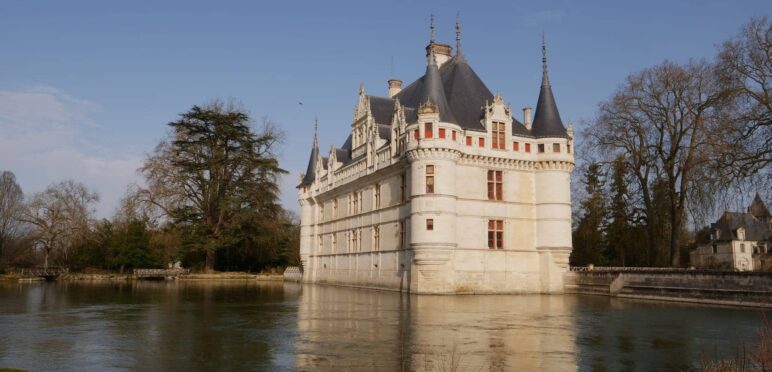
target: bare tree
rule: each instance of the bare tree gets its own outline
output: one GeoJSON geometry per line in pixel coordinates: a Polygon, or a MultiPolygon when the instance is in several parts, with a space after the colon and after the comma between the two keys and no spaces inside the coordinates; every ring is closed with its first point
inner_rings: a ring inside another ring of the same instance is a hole
{"type": "Polygon", "coordinates": [[[51,185],[44,191],[33,195],[27,205],[22,220],[34,226],[34,235],[37,243],[42,249],[44,253],[44,267],[48,267],[50,256],[54,253],[62,254],[66,258],[68,249],[76,239],[87,232],[90,219],[94,212],[93,206],[98,200],[98,196],[95,192],[91,191],[83,184],[68,180],[51,185]]]}
{"type": "Polygon", "coordinates": [[[727,93],[717,87],[714,77],[713,66],[703,61],[692,61],[684,66],[667,61],[659,65],[629,76],[625,84],[618,89],[609,101],[601,103],[598,118],[585,132],[610,161],[619,156],[637,180],[637,189],[646,219],[647,232],[650,248],[650,261],[662,241],[668,241],[669,263],[674,266],[679,264],[679,247],[688,203],[698,199],[699,191],[717,180],[701,170],[713,157],[714,144],[712,135],[720,124],[718,109],[726,99],[727,93]],[[660,233],[663,228],[668,230],[666,234],[660,233]],[[666,205],[665,213],[660,209],[666,205]]]}
{"type": "Polygon", "coordinates": [[[18,234],[20,227],[20,219],[23,208],[23,194],[21,188],[16,182],[15,175],[9,171],[3,171],[0,175],[0,259],[4,258],[5,249],[6,245],[18,234]]]}
{"type": "Polygon", "coordinates": [[[717,57],[717,71],[723,88],[732,94],[732,100],[723,109],[728,118],[728,122],[720,136],[726,149],[722,153],[719,164],[725,172],[735,176],[746,177],[764,171],[768,172],[772,159],[772,104],[770,97],[772,74],[772,24],[767,17],[753,19],[743,27],[737,36],[723,43],[717,57]]]}

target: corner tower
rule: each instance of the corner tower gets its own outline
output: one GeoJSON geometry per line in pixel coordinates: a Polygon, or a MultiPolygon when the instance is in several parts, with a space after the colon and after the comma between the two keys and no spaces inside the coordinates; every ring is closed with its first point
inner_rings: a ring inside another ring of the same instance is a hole
{"type": "Polygon", "coordinates": [[[539,254],[541,292],[563,292],[563,274],[568,268],[568,261],[572,248],[571,217],[570,178],[574,165],[572,130],[564,127],[560,117],[549,79],[547,61],[546,44],[542,36],[542,81],[531,133],[535,137],[537,149],[534,180],[535,186],[534,210],[536,229],[536,249],[539,254]]]}

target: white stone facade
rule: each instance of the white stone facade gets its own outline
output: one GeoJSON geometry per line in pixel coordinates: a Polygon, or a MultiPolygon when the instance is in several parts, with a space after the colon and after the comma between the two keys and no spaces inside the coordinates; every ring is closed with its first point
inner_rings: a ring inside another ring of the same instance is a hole
{"type": "Polygon", "coordinates": [[[566,136],[533,136],[513,133],[513,112],[499,95],[480,109],[480,122],[486,131],[472,130],[456,123],[441,121],[438,106],[430,99],[415,110],[412,122],[396,98],[390,123],[377,123],[369,97],[362,88],[354,111],[349,159],[338,159],[341,149],[331,148],[328,157],[313,154],[309,170],[315,173],[297,188],[301,210],[301,255],[304,282],[323,283],[396,290],[414,293],[559,293],[563,291],[563,277],[572,247],[570,177],[574,165],[573,140],[570,125],[566,136]],[[502,134],[495,134],[494,129],[504,129],[502,145],[502,134]]]}

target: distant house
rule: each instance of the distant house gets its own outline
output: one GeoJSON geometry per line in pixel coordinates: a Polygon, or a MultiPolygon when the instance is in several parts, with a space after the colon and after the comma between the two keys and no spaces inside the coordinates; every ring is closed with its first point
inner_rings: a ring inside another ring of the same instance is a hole
{"type": "Polygon", "coordinates": [[[729,268],[740,271],[767,270],[772,269],[772,219],[769,211],[757,193],[746,213],[738,212],[725,212],[715,223],[711,224],[710,235],[710,242],[706,244],[700,244],[694,251],[690,252],[690,258],[692,265],[698,268],[729,268]]]}

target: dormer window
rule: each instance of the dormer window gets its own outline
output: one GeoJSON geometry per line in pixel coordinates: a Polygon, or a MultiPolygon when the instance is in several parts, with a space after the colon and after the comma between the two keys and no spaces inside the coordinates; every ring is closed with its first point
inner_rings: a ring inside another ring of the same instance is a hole
{"type": "Polygon", "coordinates": [[[492,149],[506,149],[505,132],[505,124],[500,122],[492,122],[492,149]]]}
{"type": "Polygon", "coordinates": [[[737,234],[738,240],[745,240],[745,229],[743,228],[738,228],[737,230],[737,234]]]}
{"type": "Polygon", "coordinates": [[[433,125],[431,122],[427,122],[426,124],[425,122],[425,133],[424,137],[427,138],[432,138],[433,136],[433,125]]]}

